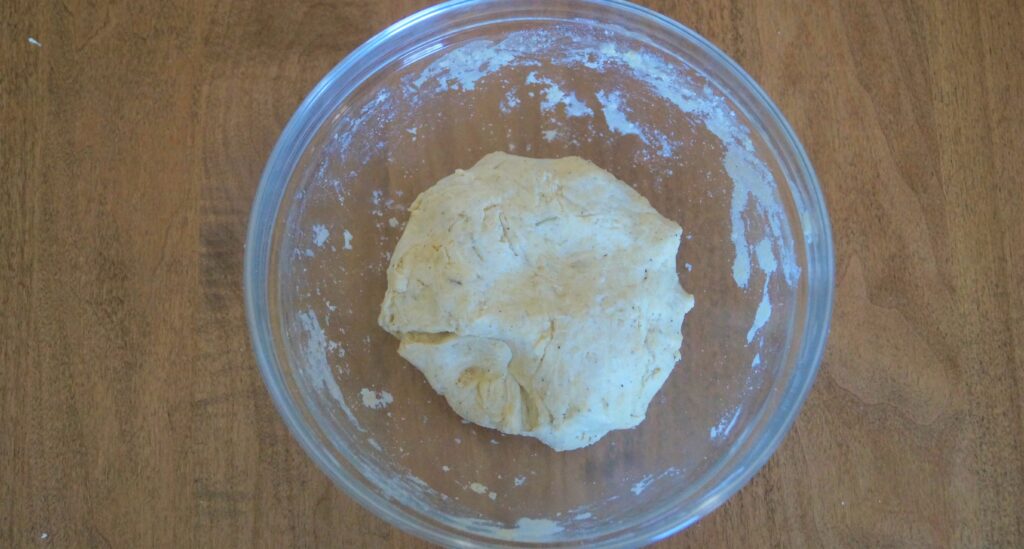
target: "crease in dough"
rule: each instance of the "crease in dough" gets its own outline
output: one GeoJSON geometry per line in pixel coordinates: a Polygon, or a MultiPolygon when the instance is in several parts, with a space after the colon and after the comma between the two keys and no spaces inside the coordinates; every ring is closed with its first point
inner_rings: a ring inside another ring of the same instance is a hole
{"type": "Polygon", "coordinates": [[[645,418],[647,407],[680,358],[683,319],[694,300],[679,284],[675,261],[682,231],[678,224],[661,216],[639,193],[591,163],[575,156],[545,161],[492,152],[468,170],[458,170],[418,196],[387,270],[388,286],[378,323],[400,340],[399,353],[422,372],[433,389],[444,396],[455,412],[469,421],[510,434],[533,436],[558,451],[590,446],[611,430],[633,428],[645,418]]]}

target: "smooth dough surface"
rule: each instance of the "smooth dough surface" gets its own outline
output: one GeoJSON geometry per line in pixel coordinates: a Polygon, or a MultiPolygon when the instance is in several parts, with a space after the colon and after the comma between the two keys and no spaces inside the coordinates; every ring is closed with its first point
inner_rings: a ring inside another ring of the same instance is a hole
{"type": "Polygon", "coordinates": [[[468,170],[458,170],[421,194],[413,203],[409,221],[391,259],[379,324],[400,339],[399,353],[419,369],[458,414],[469,421],[507,433],[535,437],[558,451],[589,446],[611,430],[635,427],[644,419],[648,405],[680,357],[682,322],[694,299],[680,287],[675,264],[682,228],[661,215],[636,191],[590,162],[574,157],[543,161],[493,152],[468,170]]]}

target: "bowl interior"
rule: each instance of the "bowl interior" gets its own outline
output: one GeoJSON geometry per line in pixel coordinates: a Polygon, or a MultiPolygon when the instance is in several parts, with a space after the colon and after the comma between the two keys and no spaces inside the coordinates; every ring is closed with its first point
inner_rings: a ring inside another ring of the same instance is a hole
{"type": "Polygon", "coordinates": [[[720,503],[759,467],[784,433],[817,367],[812,344],[828,318],[815,320],[812,302],[831,281],[830,255],[815,253],[814,241],[828,240],[823,211],[816,211],[814,182],[771,110],[733,67],[699,38],[644,11],[618,4],[574,1],[542,4],[494,2],[432,11],[395,26],[328,76],[303,107],[277,182],[266,214],[254,213],[254,225],[263,224],[268,237],[261,294],[271,352],[263,364],[269,386],[291,427],[319,464],[356,499],[398,525],[436,541],[613,543],[651,539],[692,522],[720,503]],[[681,224],[685,233],[678,257],[678,277],[697,303],[684,322],[682,358],[637,429],[614,432],[589,448],[559,454],[530,438],[508,436],[461,421],[416,369],[397,355],[397,341],[376,325],[390,254],[402,232],[413,199],[437,180],[498,150],[542,159],[576,155],[590,160],[636,188],[661,214],[681,224]]]}

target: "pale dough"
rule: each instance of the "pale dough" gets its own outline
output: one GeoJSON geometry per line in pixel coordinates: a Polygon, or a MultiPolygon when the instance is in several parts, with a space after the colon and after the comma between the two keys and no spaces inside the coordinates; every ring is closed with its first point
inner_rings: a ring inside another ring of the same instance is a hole
{"type": "Polygon", "coordinates": [[[675,263],[682,228],[659,214],[644,197],[610,174],[580,157],[539,160],[492,152],[467,171],[458,170],[421,194],[413,203],[408,224],[393,253],[387,275],[388,287],[379,319],[380,326],[400,339],[399,353],[417,367],[458,414],[469,421],[507,433],[535,437],[558,451],[589,446],[611,430],[635,427],[644,419],[648,405],[680,358],[682,321],[694,301],[680,286],[675,263]]]}

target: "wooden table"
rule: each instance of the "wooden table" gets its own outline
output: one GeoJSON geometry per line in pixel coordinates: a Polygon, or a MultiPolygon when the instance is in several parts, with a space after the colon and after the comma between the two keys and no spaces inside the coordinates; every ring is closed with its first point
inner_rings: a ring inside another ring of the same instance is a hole
{"type": "MultiPolygon", "coordinates": [[[[264,389],[250,352],[241,293],[242,251],[249,207],[266,158],[285,123],[306,93],[342,56],[389,23],[430,3],[425,1],[243,2],[45,2],[18,0],[0,5],[0,403],[0,546],[196,547],[265,546],[409,547],[421,544],[366,512],[331,485],[290,437],[264,389]]],[[[1024,542],[1024,63],[1024,7],[1017,1],[662,1],[647,4],[693,27],[728,52],[762,84],[794,125],[817,169],[831,210],[837,254],[837,294],[832,334],[818,381],[796,425],[776,455],[745,489],[702,522],[665,543],[664,547],[1021,546],[1024,542]]]]}

